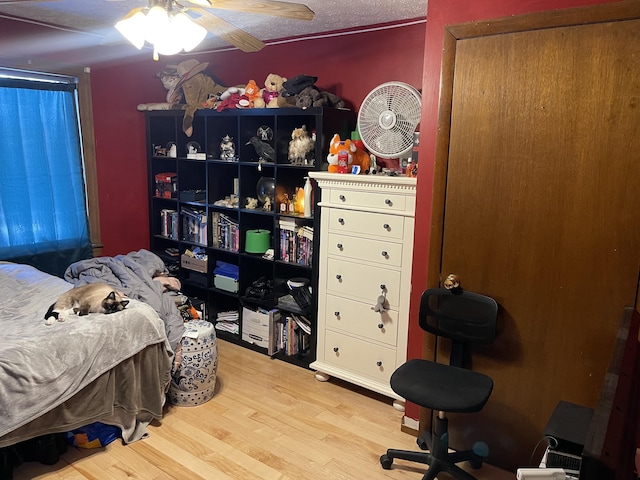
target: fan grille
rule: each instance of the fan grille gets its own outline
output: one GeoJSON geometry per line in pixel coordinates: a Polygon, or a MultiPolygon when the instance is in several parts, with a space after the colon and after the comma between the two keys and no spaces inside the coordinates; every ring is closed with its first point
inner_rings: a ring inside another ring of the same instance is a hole
{"type": "Polygon", "coordinates": [[[393,158],[402,157],[410,152],[413,147],[413,135],[420,120],[421,100],[420,93],[412,86],[402,82],[389,82],[380,85],[370,92],[364,100],[358,113],[358,127],[361,139],[369,151],[375,155],[385,158],[393,158]]]}

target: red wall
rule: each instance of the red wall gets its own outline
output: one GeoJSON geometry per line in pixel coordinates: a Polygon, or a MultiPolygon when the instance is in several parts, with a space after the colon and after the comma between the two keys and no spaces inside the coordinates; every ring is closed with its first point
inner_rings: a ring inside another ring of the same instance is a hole
{"type": "MultiPolygon", "coordinates": [[[[136,110],[137,104],[164,101],[166,93],[155,74],[167,64],[177,63],[191,57],[162,57],[158,63],[153,61],[148,51],[135,62],[92,66],[92,84],[99,181],[99,192],[102,238],[104,245],[103,255],[116,255],[148,246],[148,209],[146,183],[144,115],[136,110]]],[[[422,65],[425,25],[422,21],[415,25],[385,29],[378,31],[268,46],[259,52],[251,54],[233,51],[194,55],[197,60],[209,63],[208,71],[224,85],[244,84],[253,78],[261,85],[269,72],[290,78],[298,74],[317,75],[316,87],[336,93],[354,108],[358,107],[368,92],[381,83],[392,80],[403,81],[419,88],[422,80],[422,65]]]]}

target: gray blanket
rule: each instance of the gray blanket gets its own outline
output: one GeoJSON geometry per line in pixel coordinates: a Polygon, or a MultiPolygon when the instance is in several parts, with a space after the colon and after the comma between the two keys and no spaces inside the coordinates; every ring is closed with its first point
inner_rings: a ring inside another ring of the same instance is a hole
{"type": "Polygon", "coordinates": [[[149,305],[133,299],[125,310],[108,315],[92,314],[83,317],[73,316],[66,321],[47,326],[44,322],[44,315],[50,305],[56,301],[59,295],[73,287],[70,283],[26,265],[0,262],[0,329],[2,336],[0,347],[0,438],[61,405],[107,371],[151,345],[161,344],[168,353],[163,322],[149,305]]]}
{"type": "Polygon", "coordinates": [[[165,273],[166,268],[162,260],[155,254],[147,250],[142,250],[112,257],[102,257],[83,260],[75,263],[68,267],[64,276],[66,280],[77,286],[91,283],[104,282],[123,292],[127,297],[145,302],[155,310],[165,323],[166,335],[174,353],[185,331],[184,321],[171,296],[163,292],[164,288],[160,282],[153,280],[155,276],[165,273]]]}

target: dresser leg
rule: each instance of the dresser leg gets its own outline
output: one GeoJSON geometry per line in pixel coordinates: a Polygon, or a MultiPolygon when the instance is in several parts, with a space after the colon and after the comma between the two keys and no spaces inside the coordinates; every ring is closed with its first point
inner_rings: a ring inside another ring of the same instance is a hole
{"type": "Polygon", "coordinates": [[[316,372],[315,375],[316,380],[323,382],[324,382],[328,381],[331,377],[331,376],[325,373],[320,372],[316,372]]]}

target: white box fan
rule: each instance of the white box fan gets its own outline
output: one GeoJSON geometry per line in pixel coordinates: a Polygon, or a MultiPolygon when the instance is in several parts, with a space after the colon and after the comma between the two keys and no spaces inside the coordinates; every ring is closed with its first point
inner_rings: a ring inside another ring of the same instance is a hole
{"type": "Polygon", "coordinates": [[[421,109],[421,93],[411,85],[397,81],[392,81],[380,85],[374,89],[365,97],[358,114],[357,125],[361,140],[370,153],[381,158],[404,158],[410,155],[413,148],[414,133],[420,121],[421,109]]]}

